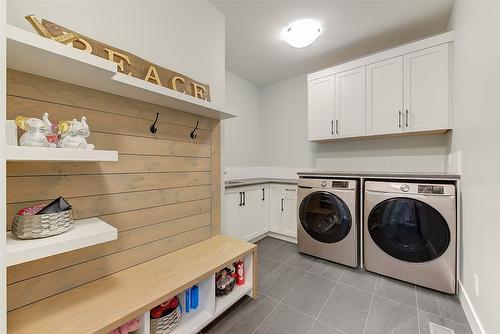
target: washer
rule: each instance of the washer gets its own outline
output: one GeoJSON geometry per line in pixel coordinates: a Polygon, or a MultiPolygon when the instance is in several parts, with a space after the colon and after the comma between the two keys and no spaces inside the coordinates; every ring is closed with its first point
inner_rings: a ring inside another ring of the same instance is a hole
{"type": "Polygon", "coordinates": [[[365,181],[365,188],[364,220],[363,233],[364,265],[366,270],[450,294],[456,294],[456,190],[454,184],[441,184],[365,181]]]}
{"type": "Polygon", "coordinates": [[[300,178],[298,184],[298,246],[300,252],[352,267],[359,267],[359,254],[358,237],[359,233],[358,180],[332,179],[300,178]]]}

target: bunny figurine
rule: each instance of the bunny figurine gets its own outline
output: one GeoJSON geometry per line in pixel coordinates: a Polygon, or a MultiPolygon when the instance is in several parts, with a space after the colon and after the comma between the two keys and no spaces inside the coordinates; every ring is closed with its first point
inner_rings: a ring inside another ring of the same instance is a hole
{"type": "Polygon", "coordinates": [[[88,124],[86,122],[86,117],[82,115],[81,121],[74,120],[67,122],[63,122],[66,124],[59,124],[60,131],[61,135],[61,139],[58,143],[58,147],[63,148],[86,149],[94,149],[94,144],[88,144],[85,138],[90,137],[90,132],[88,124]]]}
{"type": "Polygon", "coordinates": [[[48,120],[49,114],[44,112],[42,120],[35,118],[29,118],[22,116],[16,117],[16,123],[18,127],[26,131],[20,138],[20,145],[23,146],[46,147],[56,147],[55,144],[48,141],[47,136],[52,133],[52,123],[48,120]]]}

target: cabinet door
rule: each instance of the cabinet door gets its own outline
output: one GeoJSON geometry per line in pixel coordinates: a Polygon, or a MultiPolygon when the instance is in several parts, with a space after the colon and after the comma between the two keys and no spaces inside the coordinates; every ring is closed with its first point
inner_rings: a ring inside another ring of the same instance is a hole
{"type": "Polygon", "coordinates": [[[366,92],[365,66],[355,69],[339,73],[335,75],[335,88],[334,131],[337,137],[353,137],[365,135],[366,92]]]}
{"type": "Polygon", "coordinates": [[[423,131],[449,128],[449,83],[448,44],[444,44],[405,55],[403,60],[404,66],[404,97],[405,131],[423,131]]]}
{"type": "Polygon", "coordinates": [[[288,188],[284,190],[283,195],[282,221],[282,233],[293,237],[297,237],[297,194],[295,188],[288,188]]]}
{"type": "Polygon", "coordinates": [[[245,189],[243,196],[243,206],[241,224],[242,235],[242,239],[248,241],[255,238],[260,235],[261,231],[261,222],[260,220],[262,216],[261,210],[262,208],[262,204],[261,188],[254,188],[250,189],[245,189]]]}
{"type": "Polygon", "coordinates": [[[396,57],[394,58],[378,62],[367,66],[367,110],[366,114],[367,130],[367,135],[385,134],[403,132],[403,57],[396,57]]]}
{"type": "Polygon", "coordinates": [[[240,190],[233,190],[235,191],[226,192],[225,197],[225,218],[222,225],[222,234],[236,238],[241,239],[243,235],[241,230],[242,212],[242,207],[240,204],[240,190]]]}
{"type": "Polygon", "coordinates": [[[308,139],[312,140],[331,139],[333,135],[332,127],[333,117],[333,111],[334,85],[333,76],[327,76],[327,77],[314,80],[308,82],[308,139]]]}
{"type": "Polygon", "coordinates": [[[269,230],[272,232],[281,233],[282,230],[281,225],[282,209],[281,203],[282,205],[282,186],[274,184],[270,185],[269,209],[269,230]]]}
{"type": "Polygon", "coordinates": [[[260,234],[265,233],[269,231],[269,186],[267,185],[261,185],[260,187],[261,199],[259,203],[259,216],[258,220],[260,223],[260,234]]]}

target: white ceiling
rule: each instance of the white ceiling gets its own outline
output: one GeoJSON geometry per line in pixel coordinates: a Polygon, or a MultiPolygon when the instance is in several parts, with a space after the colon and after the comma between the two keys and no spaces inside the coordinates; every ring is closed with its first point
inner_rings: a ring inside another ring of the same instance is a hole
{"type": "Polygon", "coordinates": [[[321,1],[309,0],[296,1],[286,0],[210,0],[226,17],[226,68],[259,86],[285,79],[302,73],[306,73],[386,48],[445,31],[451,11],[453,0],[352,0],[348,1],[326,0],[321,1]],[[310,18],[318,20],[322,23],[322,34],[312,45],[304,49],[294,49],[281,40],[280,35],[282,29],[290,22],[301,18],[310,18]]]}

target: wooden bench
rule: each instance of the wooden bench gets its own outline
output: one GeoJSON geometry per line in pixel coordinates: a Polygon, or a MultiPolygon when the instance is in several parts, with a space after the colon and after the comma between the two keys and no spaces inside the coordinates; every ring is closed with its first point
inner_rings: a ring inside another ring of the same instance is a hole
{"type": "Polygon", "coordinates": [[[190,333],[198,331],[240,298],[247,294],[255,298],[257,285],[256,280],[257,246],[253,244],[223,236],[217,236],[125,270],[15,310],[8,313],[8,334],[31,334],[35,333],[60,334],[66,333],[73,334],[106,333],[135,317],[142,316],[149,322],[149,310],[164,301],[180,293],[194,285],[205,282],[211,292],[200,291],[200,303],[204,317],[186,317],[185,323],[181,323],[173,333],[190,333]],[[214,295],[214,273],[241,258],[245,258],[246,272],[246,283],[218,302],[214,295]],[[208,300],[202,299],[204,292],[208,300]]]}

